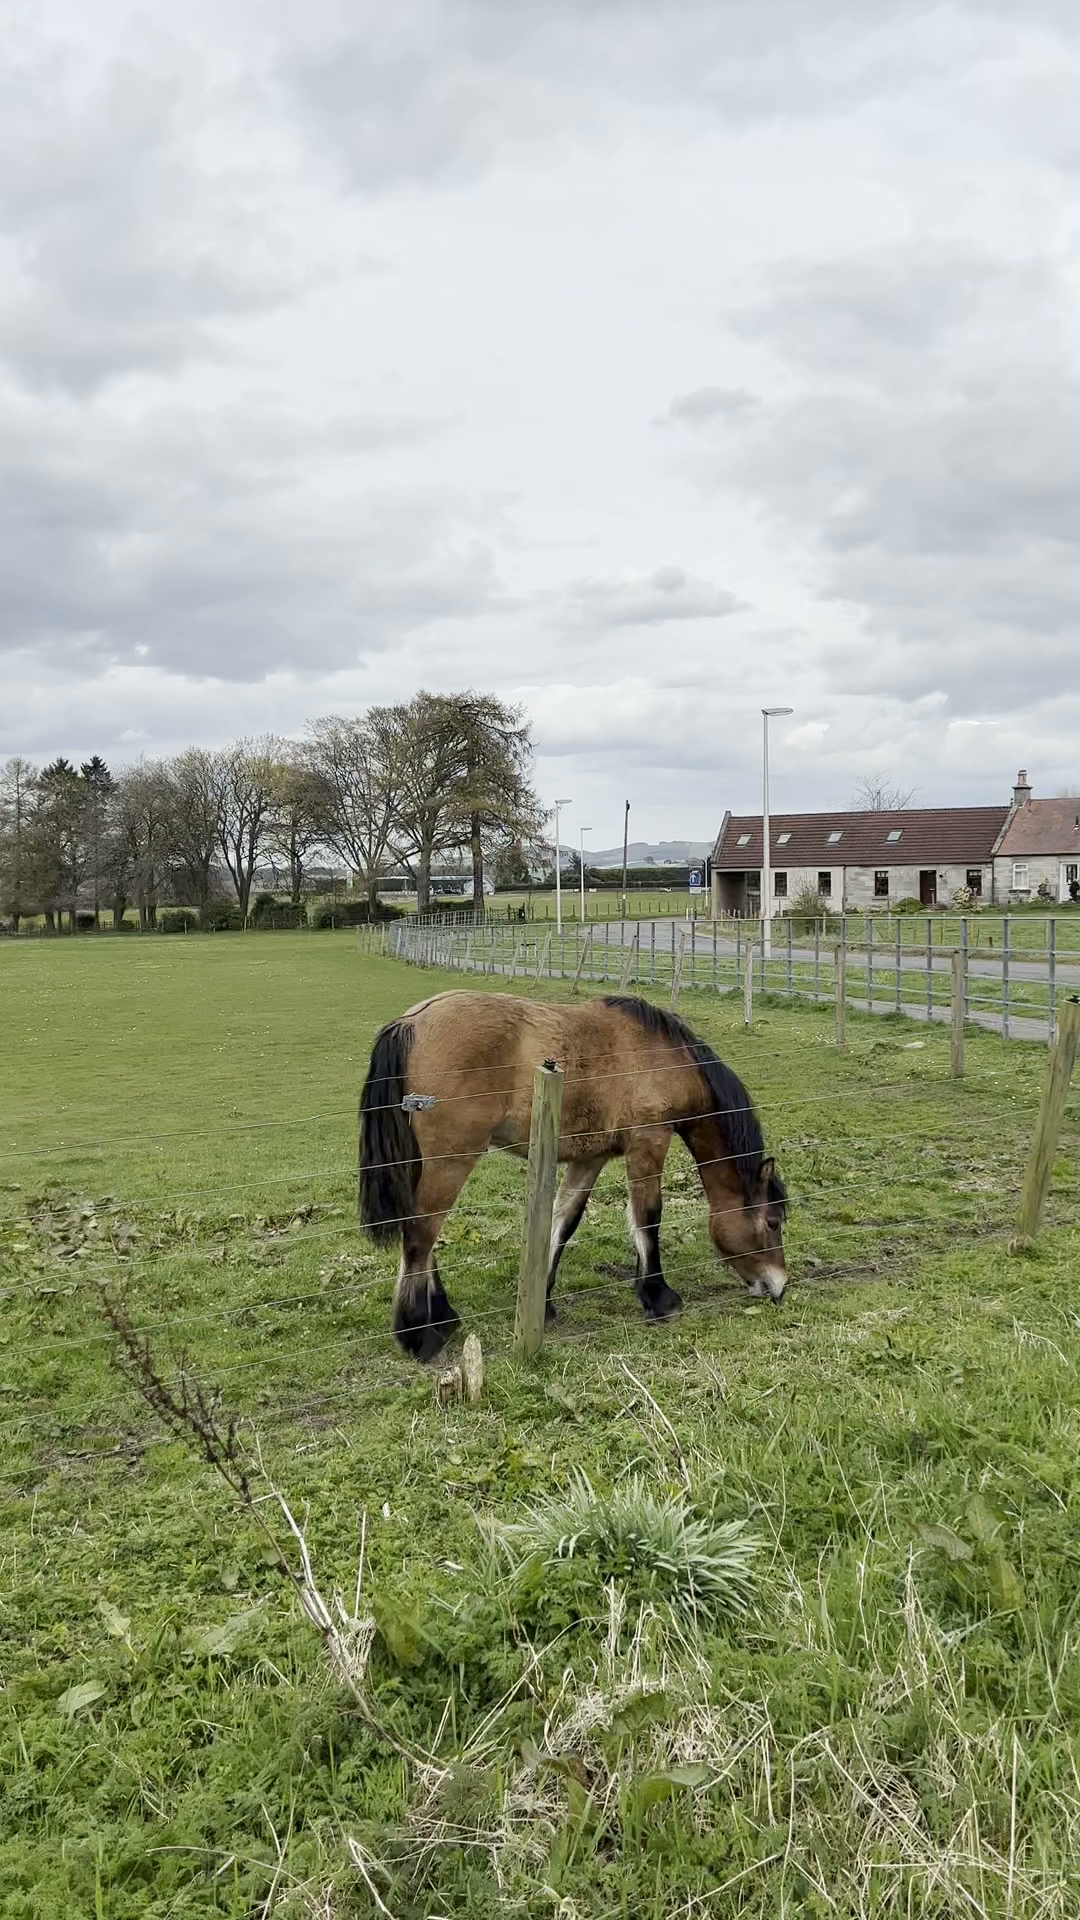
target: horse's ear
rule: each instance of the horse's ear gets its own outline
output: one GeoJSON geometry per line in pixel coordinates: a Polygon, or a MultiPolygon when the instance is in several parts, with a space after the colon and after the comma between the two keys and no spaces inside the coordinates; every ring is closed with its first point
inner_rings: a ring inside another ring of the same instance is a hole
{"type": "Polygon", "coordinates": [[[759,1186],[766,1192],[775,1174],[775,1161],[773,1157],[769,1157],[762,1160],[759,1172],[759,1186]]]}

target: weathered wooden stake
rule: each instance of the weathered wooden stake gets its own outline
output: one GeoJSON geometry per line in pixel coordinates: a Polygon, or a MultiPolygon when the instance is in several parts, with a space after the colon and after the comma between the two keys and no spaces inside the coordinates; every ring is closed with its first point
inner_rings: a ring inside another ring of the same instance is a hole
{"type": "Polygon", "coordinates": [[[520,939],[515,945],[508,976],[510,982],[514,981],[519,961],[521,957],[521,944],[520,939]]]}
{"type": "Polygon", "coordinates": [[[963,1077],[965,1070],[965,969],[963,953],[958,949],[953,951],[951,963],[951,1068],[953,1077],[963,1077]]]}
{"type": "Polygon", "coordinates": [[[754,945],[748,939],[743,947],[743,1007],[744,1027],[748,1028],[752,1027],[753,1011],[753,967],[754,945]]]}
{"type": "Polygon", "coordinates": [[[846,1048],[846,946],[837,944],[834,949],[834,985],[836,1028],[836,1045],[839,1050],[846,1048]]]}
{"type": "Polygon", "coordinates": [[[535,1072],[530,1131],[524,1235],[520,1262],[514,1336],[514,1352],[524,1358],[536,1353],[542,1343],[545,1320],[547,1283],[551,1249],[552,1221],[556,1187],[558,1143],[563,1091],[563,1073],[551,1063],[545,1063],[535,1072]]]}
{"type": "MultiPolygon", "coordinates": [[[[670,1006],[672,1010],[676,1010],[679,993],[681,989],[687,938],[687,931],[685,927],[680,933],[677,952],[673,961],[673,973],[670,1006]]],[[[674,922],[673,924],[673,942],[674,940],[674,922]]]]}
{"type": "Polygon", "coordinates": [[[1050,1055],[1036,1127],[1022,1189],[1016,1235],[1011,1243],[1011,1251],[1021,1251],[1031,1243],[1037,1233],[1045,1200],[1049,1187],[1057,1145],[1080,1040],[1080,1000],[1072,998],[1060,1004],[1057,1037],[1050,1055]]]}
{"type": "Polygon", "coordinates": [[[539,983],[545,965],[548,961],[550,953],[552,937],[550,929],[546,934],[541,949],[536,970],[534,984],[539,983]]]}
{"type": "Polygon", "coordinates": [[[591,925],[586,928],[579,953],[572,986],[572,993],[576,993],[578,989],[586,956],[589,950],[593,936],[594,929],[591,925]]]}
{"type": "Polygon", "coordinates": [[[623,993],[628,985],[633,962],[637,952],[639,940],[639,930],[635,929],[631,941],[626,947],[618,984],[618,992],[623,993]]]}

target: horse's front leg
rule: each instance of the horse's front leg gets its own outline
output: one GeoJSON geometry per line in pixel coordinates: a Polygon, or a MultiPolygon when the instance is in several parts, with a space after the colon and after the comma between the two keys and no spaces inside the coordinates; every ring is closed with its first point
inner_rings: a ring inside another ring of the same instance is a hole
{"type": "Polygon", "coordinates": [[[559,1189],[553,1215],[550,1261],[547,1286],[546,1318],[549,1323],[555,1320],[555,1309],[551,1298],[562,1254],[581,1221],[594,1185],[609,1156],[603,1154],[569,1162],[559,1189]]]}
{"type": "Polygon", "coordinates": [[[662,1272],[660,1249],[660,1228],[662,1209],[662,1170],[672,1135],[667,1129],[650,1129],[635,1136],[626,1153],[630,1224],[637,1252],[636,1290],[647,1320],[664,1320],[675,1316],[682,1305],[681,1295],[667,1285],[662,1272]]]}
{"type": "Polygon", "coordinates": [[[473,1155],[425,1162],[414,1196],[415,1215],[403,1223],[401,1264],[393,1298],[393,1330],[401,1346],[414,1358],[425,1363],[437,1357],[460,1321],[441,1283],[434,1249],[446,1217],[480,1154],[473,1155]]]}

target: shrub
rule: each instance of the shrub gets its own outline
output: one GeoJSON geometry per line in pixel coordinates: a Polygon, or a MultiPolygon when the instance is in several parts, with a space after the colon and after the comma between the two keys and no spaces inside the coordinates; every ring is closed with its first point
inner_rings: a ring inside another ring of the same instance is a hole
{"type": "Polygon", "coordinates": [[[1050,883],[1045,879],[1039,883],[1036,892],[1036,898],[1041,902],[1049,904],[1054,902],[1054,891],[1050,883]]]}
{"type": "Polygon", "coordinates": [[[307,925],[307,909],[302,903],[294,905],[291,901],[279,901],[273,893],[260,892],[256,897],[249,916],[250,925],[261,928],[293,929],[307,925]]]}
{"type": "Polygon", "coordinates": [[[352,927],[369,924],[379,924],[404,917],[405,910],[380,901],[373,912],[369,913],[367,898],[360,900],[353,899],[325,903],[316,910],[312,920],[313,927],[320,930],[335,927],[352,927]]]}
{"type": "Polygon", "coordinates": [[[198,917],[198,923],[204,931],[226,931],[241,930],[242,921],[238,906],[234,902],[224,901],[210,901],[198,917]]]}
{"type": "Polygon", "coordinates": [[[186,933],[199,927],[199,915],[194,910],[187,908],[169,909],[160,916],[158,923],[159,930],[166,934],[186,933]]]}
{"type": "Polygon", "coordinates": [[[966,886],[960,886],[954,892],[952,898],[952,906],[960,912],[965,913],[976,911],[980,903],[979,898],[972,889],[966,886]]]}
{"type": "Polygon", "coordinates": [[[913,914],[927,912],[926,908],[920,900],[910,895],[897,900],[893,908],[894,913],[913,914]]]}

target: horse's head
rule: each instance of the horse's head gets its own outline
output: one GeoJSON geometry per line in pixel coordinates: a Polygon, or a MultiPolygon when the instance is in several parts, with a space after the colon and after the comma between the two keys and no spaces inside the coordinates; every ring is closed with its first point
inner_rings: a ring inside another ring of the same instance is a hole
{"type": "Polygon", "coordinates": [[[719,1253],[746,1282],[753,1297],[769,1297],[778,1305],[788,1284],[783,1242],[783,1227],[786,1202],[785,1189],[772,1158],[763,1159],[741,1206],[722,1201],[710,1209],[710,1235],[719,1253]]]}

